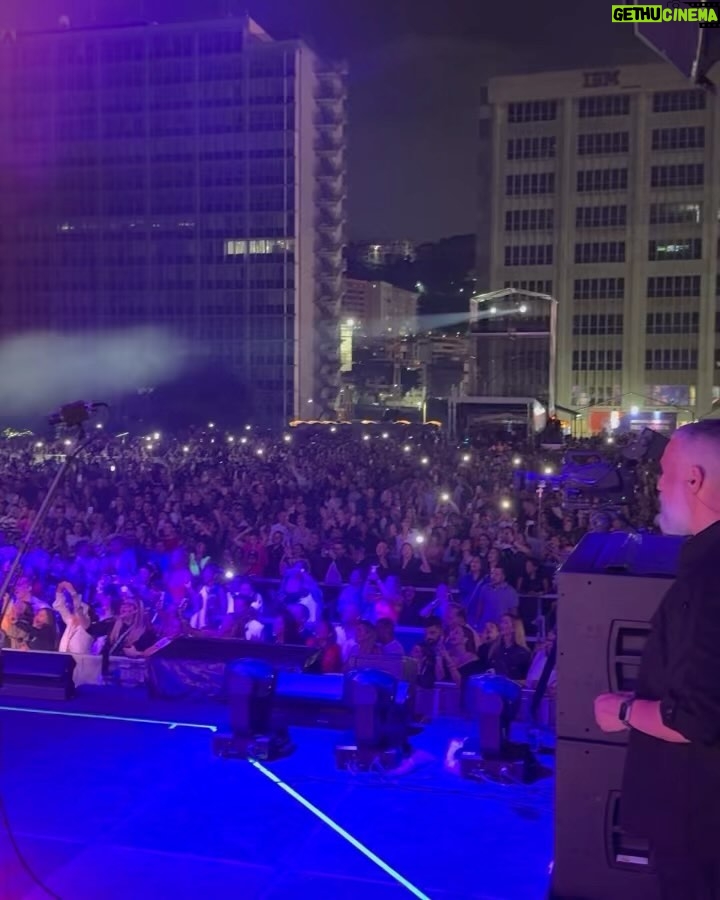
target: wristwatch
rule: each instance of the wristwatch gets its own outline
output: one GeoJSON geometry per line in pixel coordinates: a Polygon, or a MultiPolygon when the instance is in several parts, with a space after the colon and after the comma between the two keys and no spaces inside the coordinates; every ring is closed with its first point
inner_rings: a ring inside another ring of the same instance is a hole
{"type": "Polygon", "coordinates": [[[630,718],[631,716],[633,703],[635,698],[633,697],[622,702],[620,706],[618,717],[622,724],[627,728],[631,728],[630,718]]]}

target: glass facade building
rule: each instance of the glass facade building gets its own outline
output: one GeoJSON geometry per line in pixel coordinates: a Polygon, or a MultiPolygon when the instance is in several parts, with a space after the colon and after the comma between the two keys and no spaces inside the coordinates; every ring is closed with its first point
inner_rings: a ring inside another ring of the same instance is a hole
{"type": "Polygon", "coordinates": [[[255,420],[278,426],[295,417],[333,416],[339,387],[339,324],[345,233],[345,147],[346,73],[343,65],[324,62],[302,42],[275,42],[248,17],[210,22],[62,30],[8,35],[0,50],[0,336],[47,329],[82,334],[148,324],[159,325],[185,340],[195,353],[221,363],[252,388],[255,420]]]}

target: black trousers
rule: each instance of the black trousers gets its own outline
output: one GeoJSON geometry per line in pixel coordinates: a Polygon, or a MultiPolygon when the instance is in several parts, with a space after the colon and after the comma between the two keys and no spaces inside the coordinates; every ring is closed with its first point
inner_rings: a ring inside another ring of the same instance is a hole
{"type": "MultiPolygon", "coordinates": [[[[708,860],[676,857],[657,852],[654,859],[660,885],[660,895],[663,900],[720,900],[720,860],[708,860]]],[[[717,853],[720,857],[720,847],[717,853]]]]}

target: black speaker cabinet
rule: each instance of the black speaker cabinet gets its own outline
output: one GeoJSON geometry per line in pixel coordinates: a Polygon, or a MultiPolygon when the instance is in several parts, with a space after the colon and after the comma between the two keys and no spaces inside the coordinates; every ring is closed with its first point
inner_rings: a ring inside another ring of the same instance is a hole
{"type": "Polygon", "coordinates": [[[69,654],[56,652],[9,650],[1,650],[0,655],[0,695],[32,699],[52,699],[63,700],[72,698],[75,693],[73,674],[76,660],[69,654]]]}
{"type": "Polygon", "coordinates": [[[627,734],[606,735],[595,726],[592,701],[600,692],[633,691],[652,616],[675,576],[682,540],[658,535],[587,534],[564,565],[558,577],[558,677],[557,722],[558,751],[556,775],[555,850],[552,897],[575,900],[654,900],[657,895],[647,848],[628,839],[617,826],[627,734]]]}
{"type": "Polygon", "coordinates": [[[647,843],[627,837],[618,826],[621,784],[625,752],[624,747],[590,742],[569,741],[560,739],[557,745],[557,770],[555,828],[555,858],[552,883],[552,897],[564,900],[660,900],[647,843]]]}

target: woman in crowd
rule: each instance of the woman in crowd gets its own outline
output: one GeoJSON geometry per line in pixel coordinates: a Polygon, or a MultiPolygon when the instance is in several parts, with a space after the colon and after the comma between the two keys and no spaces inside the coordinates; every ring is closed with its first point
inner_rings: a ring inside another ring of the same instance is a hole
{"type": "Polygon", "coordinates": [[[118,615],[109,619],[92,624],[88,623],[87,631],[94,638],[107,637],[101,649],[103,675],[108,675],[110,657],[123,655],[137,658],[143,656],[158,640],[158,634],[147,625],[145,612],[141,602],[126,587],[123,591],[118,615]]]}
{"type": "Polygon", "coordinates": [[[498,674],[506,677],[514,681],[523,681],[527,674],[530,663],[530,653],[527,647],[522,621],[517,617],[510,614],[506,614],[501,617],[499,628],[501,634],[491,647],[488,658],[489,666],[498,674]]]}

